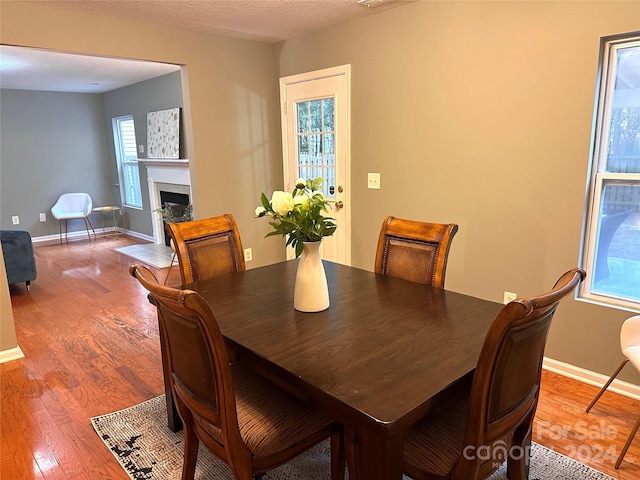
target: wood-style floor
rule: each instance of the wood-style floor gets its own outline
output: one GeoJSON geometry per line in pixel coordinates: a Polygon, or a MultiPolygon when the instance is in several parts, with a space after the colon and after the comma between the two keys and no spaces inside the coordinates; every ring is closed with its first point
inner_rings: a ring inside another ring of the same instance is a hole
{"type": "MultiPolygon", "coordinates": [[[[10,288],[18,342],[26,358],[0,365],[1,402],[0,407],[0,479],[124,479],[128,477],[94,431],[89,421],[91,417],[123,409],[161,394],[163,390],[157,323],[154,309],[147,300],[146,293],[127,272],[132,259],[117,252],[113,248],[139,242],[129,237],[109,237],[68,243],[36,246],[38,277],[32,284],[31,292],[27,293],[23,283],[10,288]]],[[[583,411],[599,389],[545,371],[533,440],[554,450],[577,459],[620,480],[640,479],[640,433],[632,444],[620,469],[614,470],[614,463],[640,410],[640,403],[607,391],[589,415],[583,411]]],[[[179,284],[179,274],[176,267],[170,273],[169,284],[179,284]]],[[[165,270],[154,270],[161,281],[168,274],[165,270]]]]}

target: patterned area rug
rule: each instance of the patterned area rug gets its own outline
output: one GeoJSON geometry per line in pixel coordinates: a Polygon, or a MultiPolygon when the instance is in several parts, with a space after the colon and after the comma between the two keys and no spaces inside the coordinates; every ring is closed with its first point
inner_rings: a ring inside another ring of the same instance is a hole
{"type": "MultiPolygon", "coordinates": [[[[135,406],[114,413],[92,418],[91,420],[95,430],[131,478],[161,480],[180,479],[181,475],[183,453],[182,432],[172,433],[166,425],[166,406],[164,396],[159,396],[135,406]]],[[[613,480],[612,478],[573,460],[534,443],[532,447],[530,476],[530,480],[613,480]]],[[[288,463],[268,472],[263,480],[303,480],[330,479],[330,461],[328,440],[288,463]]],[[[227,466],[226,466],[201,445],[195,479],[234,480],[227,466]]],[[[489,480],[506,480],[506,467],[504,464],[489,480]]]]}

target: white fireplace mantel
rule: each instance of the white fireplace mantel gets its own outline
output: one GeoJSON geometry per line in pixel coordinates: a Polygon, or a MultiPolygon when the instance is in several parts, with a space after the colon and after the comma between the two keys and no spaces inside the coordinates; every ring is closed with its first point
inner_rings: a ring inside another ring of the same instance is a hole
{"type": "Polygon", "coordinates": [[[152,217],[154,244],[164,244],[164,234],[162,217],[159,213],[154,211],[161,207],[160,194],[160,190],[159,186],[162,185],[162,190],[170,190],[167,186],[175,185],[183,187],[178,189],[182,193],[184,186],[188,186],[189,197],[192,198],[189,164],[189,159],[138,159],[147,167],[147,178],[149,190],[150,208],[152,217]]]}

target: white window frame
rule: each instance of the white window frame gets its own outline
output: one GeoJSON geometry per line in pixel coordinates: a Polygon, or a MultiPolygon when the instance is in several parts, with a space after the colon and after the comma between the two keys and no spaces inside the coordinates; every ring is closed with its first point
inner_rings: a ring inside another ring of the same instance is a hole
{"type": "Polygon", "coordinates": [[[613,92],[615,87],[617,51],[621,48],[640,46],[640,32],[631,33],[602,37],[598,65],[598,77],[596,89],[590,155],[590,170],[587,180],[587,196],[581,248],[580,253],[580,264],[588,273],[588,280],[581,283],[578,293],[578,298],[590,302],[636,312],[640,312],[640,302],[611,294],[606,294],[592,290],[591,274],[595,271],[596,254],[602,205],[601,196],[607,186],[627,185],[640,187],[640,173],[606,173],[609,130],[611,120],[613,92]]]}
{"type": "Polygon", "coordinates": [[[126,145],[122,135],[120,124],[125,121],[134,121],[132,114],[127,116],[116,117],[112,119],[116,160],[120,182],[120,190],[121,200],[124,206],[131,208],[142,210],[143,208],[137,153],[137,143],[135,139],[135,123],[134,128],[133,153],[131,150],[132,145],[126,145]],[[127,176],[127,171],[131,173],[131,177],[127,176]],[[126,152],[128,147],[129,153],[126,152]],[[135,201],[136,197],[139,201],[135,201]],[[133,193],[130,192],[133,188],[133,193]]]}

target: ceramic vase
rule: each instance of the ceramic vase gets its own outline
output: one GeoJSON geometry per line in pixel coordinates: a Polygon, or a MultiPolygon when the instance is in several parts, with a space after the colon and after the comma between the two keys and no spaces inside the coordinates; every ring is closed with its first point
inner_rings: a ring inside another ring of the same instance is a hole
{"type": "Polygon", "coordinates": [[[325,272],[319,250],[321,242],[305,242],[303,246],[303,252],[300,258],[297,270],[294,291],[294,308],[299,311],[304,312],[317,312],[325,310],[329,307],[330,303],[328,288],[325,272]]]}

